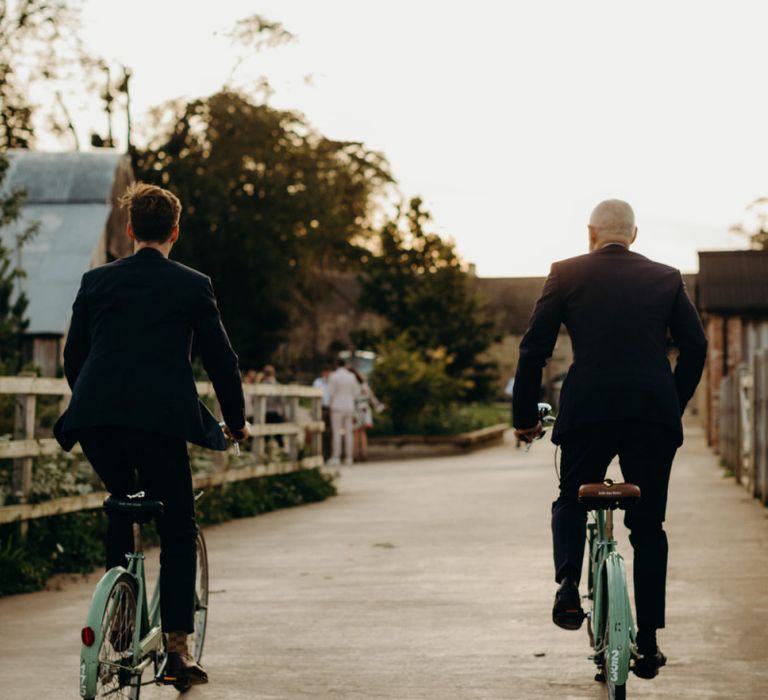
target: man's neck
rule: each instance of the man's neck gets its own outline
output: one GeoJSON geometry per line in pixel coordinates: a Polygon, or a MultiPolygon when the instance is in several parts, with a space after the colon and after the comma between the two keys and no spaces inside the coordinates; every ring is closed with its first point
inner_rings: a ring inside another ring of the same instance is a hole
{"type": "Polygon", "coordinates": [[[134,241],[134,254],[146,248],[156,250],[162,254],[166,258],[168,258],[173,245],[171,242],[163,243],[154,243],[134,241]]]}

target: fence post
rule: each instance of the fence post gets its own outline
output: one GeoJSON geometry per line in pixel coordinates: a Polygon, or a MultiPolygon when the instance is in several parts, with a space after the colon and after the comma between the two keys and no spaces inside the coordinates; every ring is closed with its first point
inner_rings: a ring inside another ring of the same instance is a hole
{"type": "MultiPolygon", "coordinates": [[[[296,396],[290,396],[285,398],[285,417],[289,423],[294,424],[298,426],[298,416],[299,398],[296,396]]],[[[287,442],[287,451],[289,459],[292,463],[298,461],[298,445],[299,437],[298,433],[292,433],[286,436],[287,442]]]]}
{"type": "Polygon", "coordinates": [[[754,359],[753,416],[753,446],[755,477],[755,488],[754,495],[760,499],[762,503],[768,504],[768,348],[756,352],[754,359]]]}
{"type": "MultiPolygon", "coordinates": [[[[36,395],[17,395],[15,403],[14,430],[14,439],[33,439],[35,433],[36,411],[36,395]]],[[[13,459],[12,489],[20,503],[26,503],[30,495],[32,484],[32,472],[34,460],[31,456],[13,459]]],[[[19,524],[19,535],[23,541],[27,535],[29,523],[25,521],[19,524]]]]}
{"type": "MultiPolygon", "coordinates": [[[[253,423],[256,428],[265,425],[266,419],[266,397],[262,395],[257,394],[253,396],[253,405],[254,409],[253,418],[253,423]]],[[[257,463],[261,463],[265,459],[266,445],[266,441],[264,435],[257,435],[253,437],[252,448],[252,452],[254,453],[257,463]]]]}
{"type": "MultiPolygon", "coordinates": [[[[315,456],[323,456],[323,438],[324,430],[319,431],[314,431],[312,434],[312,454],[315,456]]],[[[311,405],[312,409],[311,414],[313,422],[323,422],[322,403],[322,397],[313,397],[311,400],[311,405]]]]}

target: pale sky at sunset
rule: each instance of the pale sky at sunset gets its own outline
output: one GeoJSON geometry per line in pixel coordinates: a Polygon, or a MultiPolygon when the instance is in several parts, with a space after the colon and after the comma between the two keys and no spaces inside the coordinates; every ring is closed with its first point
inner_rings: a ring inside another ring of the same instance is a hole
{"type": "MultiPolygon", "coordinates": [[[[297,36],[295,44],[267,50],[241,67],[235,82],[245,84],[264,73],[276,89],[271,105],[300,110],[327,136],[359,141],[386,154],[404,195],[422,194],[432,211],[438,231],[455,239],[462,254],[484,276],[545,275],[552,260],[584,252],[588,214],[597,201],[616,196],[634,205],[640,232],[635,250],[688,271],[697,269],[696,250],[745,245],[726,231],[755,197],[768,194],[768,150],[766,36],[768,5],[758,2],[621,1],[573,0],[531,2],[406,0],[277,0],[192,3],[182,0],[86,0],[83,14],[84,40],[91,50],[132,67],[135,121],[150,107],[172,97],[210,95],[228,78],[235,54],[228,41],[213,32],[230,29],[236,20],[257,12],[280,23],[297,36]]],[[[98,114],[78,117],[85,133],[92,124],[105,131],[98,114]]]]}

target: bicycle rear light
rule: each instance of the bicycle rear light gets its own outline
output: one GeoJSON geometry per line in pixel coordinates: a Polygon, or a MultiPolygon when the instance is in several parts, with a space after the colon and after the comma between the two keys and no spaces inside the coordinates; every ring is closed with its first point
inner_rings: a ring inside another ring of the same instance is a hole
{"type": "Polygon", "coordinates": [[[91,627],[87,626],[81,629],[81,638],[83,645],[89,647],[93,645],[95,641],[95,632],[91,627]]]}

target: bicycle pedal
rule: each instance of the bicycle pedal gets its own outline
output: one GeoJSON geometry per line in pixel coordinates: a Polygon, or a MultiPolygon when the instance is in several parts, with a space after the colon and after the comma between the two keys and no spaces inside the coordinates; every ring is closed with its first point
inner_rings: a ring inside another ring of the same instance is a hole
{"type": "Polygon", "coordinates": [[[174,685],[182,683],[186,683],[186,679],[182,679],[176,676],[172,676],[163,674],[155,677],[155,683],[158,685],[174,685]]]}
{"type": "Polygon", "coordinates": [[[604,683],[606,682],[606,678],[604,674],[600,672],[599,672],[595,674],[594,680],[597,682],[604,683]]]}

